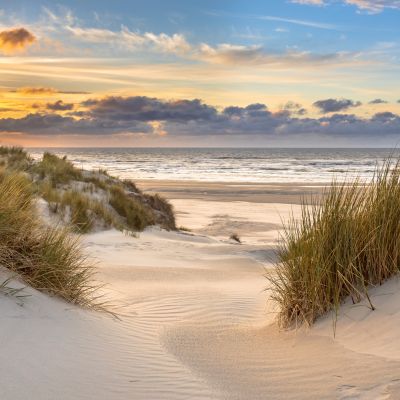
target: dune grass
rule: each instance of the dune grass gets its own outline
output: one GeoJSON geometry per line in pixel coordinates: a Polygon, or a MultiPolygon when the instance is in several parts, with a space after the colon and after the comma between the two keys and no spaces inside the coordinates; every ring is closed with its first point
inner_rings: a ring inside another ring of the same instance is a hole
{"type": "Polygon", "coordinates": [[[12,147],[0,146],[0,164],[7,168],[11,170],[26,171],[30,166],[32,161],[27,152],[20,147],[12,147]]]}
{"type": "Polygon", "coordinates": [[[40,179],[48,179],[54,188],[58,185],[68,183],[72,180],[81,180],[83,179],[81,171],[73,166],[73,165],[65,156],[61,158],[51,153],[45,152],[41,161],[34,166],[33,171],[39,175],[40,179]]]}
{"type": "Polygon", "coordinates": [[[242,242],[239,235],[236,233],[232,233],[229,237],[229,239],[234,241],[240,244],[242,243],[242,242]]]}
{"type": "Polygon", "coordinates": [[[120,230],[142,231],[148,226],[157,224],[166,229],[176,229],[174,212],[171,204],[165,199],[158,195],[145,194],[130,180],[121,180],[110,175],[105,170],[91,171],[84,171],[75,167],[65,156],[61,158],[46,151],[40,161],[34,162],[24,150],[18,147],[0,147],[0,171],[16,171],[23,172],[32,179],[37,195],[45,199],[48,203],[50,211],[60,215],[60,220],[64,223],[70,224],[73,230],[80,233],[87,233],[98,228],[108,228],[113,227],[120,230]]]}
{"type": "Polygon", "coordinates": [[[301,219],[296,220],[293,216],[285,227],[277,253],[278,259],[275,270],[267,273],[267,279],[271,282],[272,297],[280,306],[279,321],[282,326],[287,327],[304,323],[310,325],[320,316],[333,310],[336,316],[340,306],[346,298],[350,297],[355,304],[365,298],[371,309],[375,309],[368,295],[368,287],[375,285],[379,285],[399,272],[400,264],[400,161],[387,160],[382,167],[378,168],[371,182],[363,182],[357,179],[350,182],[340,183],[335,182],[327,189],[322,197],[303,200],[301,219]]]}
{"type": "Polygon", "coordinates": [[[131,197],[127,193],[122,187],[115,185],[110,188],[110,196],[109,203],[116,211],[120,215],[125,218],[126,222],[128,228],[135,230],[142,231],[146,226],[154,224],[154,220],[153,216],[147,207],[146,207],[138,201],[131,197]]]}
{"type": "Polygon", "coordinates": [[[60,191],[56,189],[48,182],[44,182],[39,185],[38,192],[48,203],[50,211],[61,216],[62,219],[66,218],[74,231],[80,233],[86,233],[90,232],[96,223],[101,223],[104,228],[119,227],[122,223],[117,220],[110,210],[100,201],[90,197],[86,193],[71,189],[60,191]]]}
{"type": "Polygon", "coordinates": [[[70,234],[68,230],[48,227],[41,224],[34,204],[34,189],[31,182],[22,174],[14,173],[2,173],[0,177],[0,265],[18,274],[29,284],[37,289],[62,298],[69,302],[86,307],[101,308],[96,301],[96,287],[93,283],[93,268],[86,260],[81,250],[78,238],[70,234]]]}
{"type": "Polygon", "coordinates": [[[167,229],[176,229],[173,209],[169,202],[160,196],[143,194],[131,180],[120,180],[111,176],[104,170],[100,170],[93,172],[79,170],[65,157],[61,158],[50,153],[44,153],[42,160],[30,169],[36,177],[35,181],[38,188],[38,194],[47,201],[52,212],[61,214],[63,218],[67,215],[70,223],[74,230],[83,233],[89,232],[101,221],[105,227],[114,227],[120,230],[125,230],[141,231],[148,226],[157,224],[167,229]],[[96,195],[102,199],[97,200],[96,195]]]}
{"type": "Polygon", "coordinates": [[[157,218],[156,214],[156,222],[160,224],[164,228],[168,230],[177,230],[176,224],[173,206],[167,199],[158,194],[148,195],[150,194],[144,194],[143,196],[148,206],[158,214],[163,216],[163,218],[157,218]]]}

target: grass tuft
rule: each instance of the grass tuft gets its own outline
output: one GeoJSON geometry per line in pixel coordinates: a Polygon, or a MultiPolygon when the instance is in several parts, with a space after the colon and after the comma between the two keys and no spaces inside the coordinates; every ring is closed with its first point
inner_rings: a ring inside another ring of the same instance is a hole
{"type": "Polygon", "coordinates": [[[240,244],[242,243],[242,242],[238,234],[236,233],[232,233],[229,238],[234,241],[240,244]]]}
{"type": "Polygon", "coordinates": [[[82,173],[79,169],[75,168],[71,162],[67,160],[66,155],[62,158],[56,156],[56,155],[46,152],[45,152],[42,159],[39,163],[34,166],[34,172],[36,172],[42,180],[46,178],[49,180],[53,187],[56,187],[57,185],[69,183],[72,180],[83,180],[82,173]]]}
{"type": "Polygon", "coordinates": [[[267,278],[272,285],[272,297],[280,306],[279,321],[282,326],[287,327],[304,323],[310,325],[320,316],[332,310],[337,314],[339,307],[348,296],[356,303],[366,298],[372,310],[374,308],[368,296],[368,287],[381,284],[399,272],[400,264],[400,161],[387,160],[382,167],[378,168],[371,182],[363,182],[358,179],[343,183],[334,183],[327,189],[322,197],[304,200],[302,204],[302,217],[298,220],[292,216],[285,227],[277,253],[278,260],[275,270],[267,273],[267,278]]]}
{"type": "Polygon", "coordinates": [[[152,214],[149,209],[127,193],[122,187],[115,185],[110,188],[110,196],[109,203],[119,215],[125,218],[127,227],[134,230],[142,231],[146,226],[154,224],[154,219],[152,214]]]}
{"type": "Polygon", "coordinates": [[[78,238],[70,234],[68,230],[47,227],[40,223],[34,201],[34,190],[31,183],[24,175],[15,173],[0,174],[0,265],[19,274],[25,281],[35,288],[50,294],[58,296],[69,302],[86,307],[100,308],[95,299],[96,285],[93,284],[93,268],[86,260],[81,250],[78,238]]]}
{"type": "Polygon", "coordinates": [[[4,166],[10,170],[19,171],[26,171],[31,165],[32,161],[27,152],[20,147],[12,147],[0,146],[0,165],[4,166]]]}

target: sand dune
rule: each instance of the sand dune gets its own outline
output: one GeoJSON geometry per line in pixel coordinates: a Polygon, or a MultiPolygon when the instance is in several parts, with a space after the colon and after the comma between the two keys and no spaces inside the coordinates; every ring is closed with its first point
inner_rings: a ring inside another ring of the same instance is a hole
{"type": "MultiPolygon", "coordinates": [[[[395,280],[375,290],[371,295],[378,311],[372,312],[361,306],[345,305],[338,322],[335,340],[330,317],[323,319],[311,330],[280,332],[274,324],[274,307],[268,300],[263,272],[270,264],[281,216],[288,215],[291,205],[275,203],[267,204],[174,199],[173,203],[178,211],[178,223],[194,230],[188,234],[162,231],[156,228],[145,231],[137,238],[114,231],[99,232],[84,237],[88,253],[98,262],[98,279],[108,284],[104,291],[119,312],[120,319],[81,310],[27,288],[22,307],[13,297],[4,297],[0,303],[2,353],[0,399],[14,399],[189,399],[400,399],[400,357],[398,345],[400,286],[395,280]],[[243,245],[235,244],[227,238],[233,225],[243,239],[243,245]]],[[[14,280],[9,286],[21,285],[14,280]]]]}

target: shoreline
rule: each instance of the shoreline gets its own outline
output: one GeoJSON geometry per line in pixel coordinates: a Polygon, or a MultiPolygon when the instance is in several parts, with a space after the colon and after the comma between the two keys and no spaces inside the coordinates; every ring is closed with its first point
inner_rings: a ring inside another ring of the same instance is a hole
{"type": "Polygon", "coordinates": [[[225,202],[240,201],[252,203],[271,203],[300,204],[303,196],[319,196],[328,184],[318,183],[254,183],[232,182],[213,182],[191,181],[169,180],[134,180],[138,187],[145,192],[151,194],[159,193],[169,199],[192,199],[210,201],[218,201],[225,202]]]}

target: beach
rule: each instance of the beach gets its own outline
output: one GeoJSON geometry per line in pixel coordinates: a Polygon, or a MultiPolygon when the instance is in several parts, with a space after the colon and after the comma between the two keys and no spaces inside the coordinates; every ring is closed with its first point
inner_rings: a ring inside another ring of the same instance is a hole
{"type": "Polygon", "coordinates": [[[0,400],[400,400],[400,0],[280,0],[190,1],[0,0],[0,400]]]}
{"type": "MultiPolygon", "coordinates": [[[[0,339],[3,344],[1,374],[0,398],[7,399],[162,399],[395,399],[400,397],[400,354],[396,345],[400,314],[395,305],[400,301],[400,283],[395,279],[369,293],[377,308],[373,312],[363,305],[345,304],[341,309],[334,338],[332,319],[329,315],[317,321],[314,327],[283,331],[275,324],[276,306],[270,301],[265,270],[273,268],[274,252],[282,222],[292,213],[299,215],[301,196],[306,193],[321,193],[318,185],[267,185],[140,181],[137,185],[145,191],[158,191],[168,197],[176,210],[177,224],[189,231],[174,232],[152,227],[134,236],[111,230],[83,235],[85,250],[98,268],[97,279],[106,285],[101,289],[118,316],[83,310],[25,287],[21,305],[12,298],[5,298],[0,304],[3,321],[0,339]],[[229,238],[233,232],[240,236],[241,244],[229,238]]],[[[13,280],[16,287],[23,284],[13,280]]]]}

